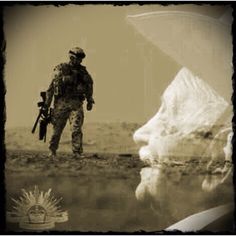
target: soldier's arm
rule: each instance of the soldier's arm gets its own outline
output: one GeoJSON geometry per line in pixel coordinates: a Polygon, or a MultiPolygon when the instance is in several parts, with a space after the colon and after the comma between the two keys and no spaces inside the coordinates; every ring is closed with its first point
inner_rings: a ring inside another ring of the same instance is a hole
{"type": "Polygon", "coordinates": [[[53,97],[54,91],[53,85],[53,81],[52,81],[49,86],[48,90],[46,92],[46,96],[45,107],[48,108],[50,107],[53,97]]]}
{"type": "Polygon", "coordinates": [[[60,74],[60,70],[56,67],[54,70],[52,75],[52,79],[48,89],[46,92],[46,99],[45,104],[46,108],[49,108],[51,104],[55,90],[54,92],[54,84],[55,80],[60,74]]]}
{"type": "Polygon", "coordinates": [[[93,96],[93,80],[91,76],[85,68],[85,74],[86,86],[85,96],[87,100],[87,102],[94,103],[93,96]]]}

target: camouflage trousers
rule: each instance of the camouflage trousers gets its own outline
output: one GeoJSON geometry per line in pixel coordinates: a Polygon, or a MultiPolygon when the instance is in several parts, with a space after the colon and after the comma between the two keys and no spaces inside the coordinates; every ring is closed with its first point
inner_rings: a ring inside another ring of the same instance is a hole
{"type": "Polygon", "coordinates": [[[72,137],[72,149],[73,153],[82,153],[83,151],[82,140],[83,138],[82,127],[84,119],[84,115],[83,106],[82,102],[78,101],[65,101],[63,100],[54,104],[54,108],[52,116],[53,133],[51,139],[49,143],[49,149],[54,152],[58,149],[59,143],[61,136],[63,130],[66,125],[68,118],[69,120],[72,137]]]}

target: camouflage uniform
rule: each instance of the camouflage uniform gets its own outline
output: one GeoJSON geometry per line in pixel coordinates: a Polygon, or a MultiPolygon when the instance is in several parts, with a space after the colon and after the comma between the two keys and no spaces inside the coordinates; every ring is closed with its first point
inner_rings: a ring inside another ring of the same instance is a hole
{"type": "Polygon", "coordinates": [[[46,106],[49,107],[54,96],[54,107],[52,117],[53,133],[50,142],[49,148],[52,152],[56,152],[58,148],[59,143],[62,132],[65,126],[68,118],[71,127],[72,137],[72,149],[73,153],[81,154],[83,152],[82,141],[83,135],[82,131],[82,127],[84,119],[83,102],[86,99],[88,103],[94,103],[92,98],[93,92],[93,81],[91,77],[87,71],[85,66],[79,65],[74,65],[70,63],[62,63],[55,67],[52,81],[47,91],[46,102],[46,106]]]}

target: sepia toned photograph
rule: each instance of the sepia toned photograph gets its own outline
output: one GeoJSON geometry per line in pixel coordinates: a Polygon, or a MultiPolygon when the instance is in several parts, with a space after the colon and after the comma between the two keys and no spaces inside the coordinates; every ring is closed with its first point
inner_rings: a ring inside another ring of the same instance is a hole
{"type": "Polygon", "coordinates": [[[233,106],[232,101],[233,85],[233,6],[229,4],[214,4],[176,3],[162,5],[158,2],[146,4],[130,3],[126,4],[96,3],[44,4],[10,4],[3,7],[3,31],[6,44],[4,54],[5,116],[5,141],[6,157],[4,173],[5,177],[5,198],[6,232],[11,234],[26,233],[98,233],[145,233],[179,234],[191,232],[200,233],[235,232],[232,144],[233,134],[233,106]]]}

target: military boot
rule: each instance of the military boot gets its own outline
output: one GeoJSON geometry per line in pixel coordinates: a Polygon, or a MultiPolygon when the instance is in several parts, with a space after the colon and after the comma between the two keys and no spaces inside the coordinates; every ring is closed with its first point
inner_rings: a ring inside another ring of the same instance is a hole
{"type": "Polygon", "coordinates": [[[52,150],[50,150],[48,156],[49,158],[54,159],[56,158],[56,151],[52,150]]]}
{"type": "Polygon", "coordinates": [[[85,157],[86,156],[82,153],[76,152],[73,153],[73,158],[76,159],[84,159],[85,157]]]}

